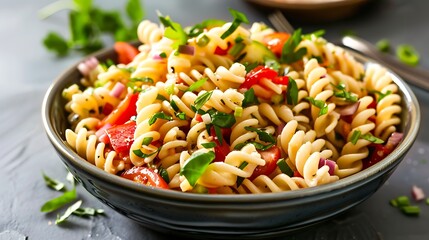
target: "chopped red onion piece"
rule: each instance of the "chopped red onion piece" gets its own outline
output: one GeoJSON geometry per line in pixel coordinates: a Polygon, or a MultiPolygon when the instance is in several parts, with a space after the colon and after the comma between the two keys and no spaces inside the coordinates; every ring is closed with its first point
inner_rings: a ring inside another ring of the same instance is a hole
{"type": "Polygon", "coordinates": [[[282,122],[281,124],[277,126],[276,133],[278,135],[280,135],[283,130],[285,126],[285,123],[282,122]]]}
{"type": "Polygon", "coordinates": [[[412,191],[412,195],[414,199],[414,200],[419,201],[423,200],[425,197],[425,195],[422,189],[414,185],[413,184],[412,191]]]}
{"type": "Polygon", "coordinates": [[[330,175],[334,175],[335,173],[335,169],[336,163],[335,161],[323,158],[320,158],[320,159],[319,163],[318,168],[320,168],[326,165],[329,167],[329,173],[330,175]]]}
{"type": "Polygon", "coordinates": [[[400,142],[403,138],[403,133],[395,132],[391,134],[391,135],[388,139],[386,144],[386,148],[388,148],[392,149],[396,147],[400,142]]]}
{"type": "Polygon", "coordinates": [[[85,76],[89,75],[90,70],[88,66],[83,62],[81,63],[79,63],[77,67],[80,73],[85,76]]]}
{"type": "Polygon", "coordinates": [[[184,54],[190,55],[194,55],[194,50],[195,50],[194,46],[184,45],[179,45],[178,50],[179,53],[184,54]]]}
{"type": "Polygon", "coordinates": [[[92,70],[96,68],[97,67],[99,63],[97,59],[94,57],[90,57],[92,58],[87,59],[85,62],[88,67],[92,70]]]}
{"type": "Polygon", "coordinates": [[[161,54],[153,54],[152,59],[155,60],[162,60],[163,58],[159,55],[161,54]]]}
{"type": "Polygon", "coordinates": [[[110,95],[114,97],[119,98],[121,94],[122,94],[125,89],[125,85],[120,82],[117,82],[113,88],[110,92],[110,95]]]}
{"type": "Polygon", "coordinates": [[[354,114],[357,110],[360,104],[360,102],[355,102],[357,103],[354,103],[345,107],[340,109],[338,113],[342,116],[349,116],[354,114]]]}

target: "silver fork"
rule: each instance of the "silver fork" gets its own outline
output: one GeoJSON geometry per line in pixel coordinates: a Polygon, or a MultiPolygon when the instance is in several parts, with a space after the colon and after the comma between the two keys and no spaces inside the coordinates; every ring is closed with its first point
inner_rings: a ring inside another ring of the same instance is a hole
{"type": "Polygon", "coordinates": [[[277,10],[275,10],[275,11],[268,15],[268,18],[271,23],[274,27],[276,29],[279,31],[283,32],[292,33],[294,32],[294,28],[293,27],[289,22],[281,11],[277,10]]]}
{"type": "MultiPolygon", "coordinates": [[[[412,67],[406,65],[400,62],[390,55],[382,53],[371,43],[367,41],[354,36],[346,36],[341,38],[340,42],[333,42],[336,44],[350,49],[360,53],[370,58],[374,59],[400,76],[405,80],[414,85],[422,88],[429,91],[429,71],[420,68],[412,67]]],[[[293,34],[294,31],[295,30],[280,10],[276,10],[268,15],[268,19],[276,30],[293,34]]]]}

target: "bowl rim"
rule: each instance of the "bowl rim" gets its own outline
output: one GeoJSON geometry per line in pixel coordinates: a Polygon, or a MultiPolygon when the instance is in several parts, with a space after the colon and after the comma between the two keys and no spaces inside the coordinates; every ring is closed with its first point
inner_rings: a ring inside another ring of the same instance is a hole
{"type": "MultiPolygon", "coordinates": [[[[59,154],[63,156],[62,160],[67,159],[68,163],[72,164],[94,178],[137,193],[164,199],[171,199],[189,202],[210,203],[216,202],[217,203],[221,202],[233,204],[254,203],[262,203],[279,201],[300,199],[330,192],[351,185],[358,185],[365,184],[365,179],[375,178],[380,174],[397,165],[401,161],[400,157],[406,154],[411,147],[417,136],[421,119],[420,107],[417,98],[406,82],[387,67],[385,67],[398,87],[405,105],[409,109],[403,109],[409,116],[409,132],[391,154],[381,161],[366,169],[332,183],[297,190],[274,193],[252,194],[201,194],[160,189],[139,184],[98,168],[81,157],[70,148],[65,140],[61,138],[60,134],[65,134],[56,131],[52,121],[51,108],[54,103],[55,96],[61,92],[64,86],[62,82],[67,80],[68,76],[77,71],[77,65],[85,59],[92,57],[99,59],[103,59],[113,54],[113,48],[106,48],[85,57],[61,73],[48,88],[43,99],[41,112],[43,125],[46,133],[51,143],[59,154]]],[[[353,51],[344,49],[353,55],[357,60],[365,65],[372,64],[379,64],[384,67],[383,65],[376,61],[353,51]]]]}

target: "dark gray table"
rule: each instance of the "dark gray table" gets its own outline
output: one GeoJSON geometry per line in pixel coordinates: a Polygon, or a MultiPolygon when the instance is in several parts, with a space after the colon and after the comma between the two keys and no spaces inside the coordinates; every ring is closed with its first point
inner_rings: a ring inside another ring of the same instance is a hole
{"type": "MultiPolygon", "coordinates": [[[[66,68],[80,59],[81,55],[73,55],[67,58],[59,59],[47,52],[41,45],[41,40],[49,30],[57,30],[66,34],[67,19],[65,11],[43,21],[37,19],[37,10],[52,1],[46,0],[32,1],[26,0],[2,1],[0,12],[0,121],[0,239],[116,239],[170,239],[171,236],[156,233],[118,214],[102,204],[80,187],[78,187],[79,198],[83,199],[85,206],[103,208],[107,211],[105,216],[86,219],[72,217],[68,223],[60,226],[53,224],[57,214],[43,214],[38,210],[45,201],[59,194],[47,188],[42,179],[42,172],[65,182],[66,171],[44,133],[41,121],[41,104],[43,96],[50,83],[66,68]]],[[[406,217],[388,204],[389,200],[400,195],[410,195],[410,190],[413,185],[421,186],[429,195],[429,124],[429,97],[426,91],[412,87],[420,102],[422,113],[422,123],[419,136],[414,146],[396,171],[382,188],[364,203],[328,222],[311,227],[296,235],[295,239],[429,239],[429,207],[423,203],[418,204],[422,209],[420,217],[406,217]]],[[[401,43],[413,44],[421,54],[422,59],[420,67],[429,67],[429,33],[428,29],[429,17],[429,1],[413,0],[380,0],[360,13],[357,17],[333,23],[313,24],[301,24],[293,21],[295,27],[302,26],[305,32],[322,28],[327,30],[326,38],[335,40],[346,30],[352,30],[365,39],[374,42],[382,38],[388,38],[394,46],[401,43]]],[[[267,21],[263,11],[243,1],[211,0],[198,1],[184,0],[161,0],[157,1],[145,0],[145,6],[148,19],[157,20],[155,11],[159,10],[184,25],[190,25],[207,18],[231,19],[227,10],[230,7],[245,12],[251,21],[267,21]]],[[[96,4],[105,8],[123,8],[125,0],[108,3],[96,0],[96,4]]]]}

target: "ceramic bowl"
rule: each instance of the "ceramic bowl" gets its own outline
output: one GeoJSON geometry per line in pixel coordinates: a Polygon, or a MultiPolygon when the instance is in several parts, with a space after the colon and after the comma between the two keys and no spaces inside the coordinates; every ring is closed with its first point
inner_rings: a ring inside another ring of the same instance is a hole
{"type": "MultiPolygon", "coordinates": [[[[105,204],[127,217],[136,221],[149,228],[161,231],[165,233],[177,233],[190,236],[198,236],[224,239],[229,237],[256,238],[286,234],[337,215],[359,204],[376,192],[395,170],[411,147],[417,135],[420,122],[420,111],[416,97],[406,83],[396,75],[391,73],[394,80],[399,87],[402,98],[402,122],[400,129],[404,134],[403,140],[392,153],[380,162],[362,171],[333,183],[289,192],[246,195],[209,195],[197,194],[151,188],[103,171],[83,159],[67,144],[64,133],[68,125],[64,108],[65,102],[61,95],[62,89],[78,82],[81,76],[76,64],[60,75],[48,90],[43,101],[42,112],[43,121],[47,136],[63,162],[72,174],[81,182],[85,189],[105,204]]],[[[117,58],[112,48],[95,54],[100,61],[117,58]]],[[[356,58],[365,64],[371,64],[372,61],[353,53],[356,58]]]]}

